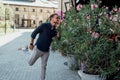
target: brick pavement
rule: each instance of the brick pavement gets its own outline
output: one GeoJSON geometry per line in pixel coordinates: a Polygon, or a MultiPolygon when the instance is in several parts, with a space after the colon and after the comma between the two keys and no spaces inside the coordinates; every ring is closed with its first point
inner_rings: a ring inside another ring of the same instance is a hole
{"type": "MultiPolygon", "coordinates": [[[[27,63],[30,56],[30,54],[28,54],[22,51],[19,51],[18,48],[25,46],[29,44],[29,42],[31,31],[25,31],[21,33],[20,32],[20,36],[18,36],[15,38],[11,40],[5,44],[1,46],[0,47],[0,80],[40,80],[40,65],[41,67],[40,63],[41,63],[39,58],[36,63],[32,66],[29,66],[28,63],[27,63]]],[[[50,56],[48,62],[47,69],[46,80],[80,80],[79,75],[78,77],[77,71],[73,71],[69,70],[69,68],[63,64],[65,63],[63,62],[67,61],[67,58],[66,58],[62,56],[57,52],[50,52],[50,56]]]]}

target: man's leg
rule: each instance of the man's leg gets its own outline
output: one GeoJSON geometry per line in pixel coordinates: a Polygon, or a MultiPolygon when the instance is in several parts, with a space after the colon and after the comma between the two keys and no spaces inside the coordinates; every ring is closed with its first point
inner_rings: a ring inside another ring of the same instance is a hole
{"type": "Polygon", "coordinates": [[[36,46],[34,48],[34,52],[31,57],[29,61],[29,65],[32,66],[36,61],[42,54],[43,53],[39,53],[39,51],[36,46]]]}
{"type": "Polygon", "coordinates": [[[45,80],[46,70],[47,63],[49,55],[49,52],[45,53],[44,53],[41,58],[41,80],[45,80]]]}

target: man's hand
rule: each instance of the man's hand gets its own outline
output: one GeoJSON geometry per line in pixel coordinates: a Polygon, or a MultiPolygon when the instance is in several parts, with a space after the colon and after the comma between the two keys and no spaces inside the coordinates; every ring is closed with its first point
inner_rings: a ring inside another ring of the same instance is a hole
{"type": "Polygon", "coordinates": [[[61,36],[59,31],[57,34],[58,41],[59,39],[60,41],[61,36]]]}
{"type": "Polygon", "coordinates": [[[32,50],[33,50],[34,47],[33,42],[34,44],[34,40],[35,39],[31,38],[30,41],[29,49],[32,50]]]}
{"type": "Polygon", "coordinates": [[[60,32],[58,32],[57,35],[58,39],[60,36],[60,32]]]}
{"type": "Polygon", "coordinates": [[[33,50],[34,46],[35,45],[30,44],[29,47],[30,50],[33,50]]]}

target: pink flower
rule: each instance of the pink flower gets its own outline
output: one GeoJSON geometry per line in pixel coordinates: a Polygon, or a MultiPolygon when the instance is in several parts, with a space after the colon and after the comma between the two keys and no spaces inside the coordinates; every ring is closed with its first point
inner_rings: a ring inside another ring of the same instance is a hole
{"type": "Polygon", "coordinates": [[[99,2],[101,2],[101,0],[96,0],[99,2]]]}
{"type": "Polygon", "coordinates": [[[120,8],[119,6],[118,12],[120,12],[120,8]]]}
{"type": "Polygon", "coordinates": [[[113,8],[113,11],[117,12],[119,10],[117,8],[113,8]]]}
{"type": "Polygon", "coordinates": [[[112,15],[114,11],[112,9],[110,12],[111,16],[112,15]]]}
{"type": "Polygon", "coordinates": [[[58,14],[58,17],[59,15],[62,19],[63,20],[65,15],[61,10],[57,10],[59,11],[54,12],[58,14]]]}
{"type": "Polygon", "coordinates": [[[96,4],[91,4],[91,10],[93,10],[99,6],[96,4]]]}
{"type": "Polygon", "coordinates": [[[105,9],[108,10],[108,7],[106,5],[105,9]]]}
{"type": "Polygon", "coordinates": [[[80,11],[82,7],[81,3],[80,5],[79,3],[76,8],[78,12],[79,11],[80,11]]]}
{"type": "Polygon", "coordinates": [[[87,15],[87,17],[86,17],[89,21],[90,19],[90,15],[87,15]]]}
{"type": "Polygon", "coordinates": [[[92,35],[93,38],[98,38],[99,37],[99,33],[95,32],[93,32],[92,35]]]}
{"type": "Polygon", "coordinates": [[[96,4],[94,4],[95,8],[98,8],[98,5],[96,4]]]}
{"type": "Polygon", "coordinates": [[[109,16],[110,15],[106,14],[106,18],[109,18],[109,16]]]}
{"type": "Polygon", "coordinates": [[[111,21],[113,18],[112,14],[109,18],[111,21]]]}
{"type": "Polygon", "coordinates": [[[102,16],[103,15],[102,11],[100,14],[99,12],[99,16],[102,16]]]}
{"type": "Polygon", "coordinates": [[[94,5],[92,3],[91,8],[91,10],[94,10],[94,5]]]}

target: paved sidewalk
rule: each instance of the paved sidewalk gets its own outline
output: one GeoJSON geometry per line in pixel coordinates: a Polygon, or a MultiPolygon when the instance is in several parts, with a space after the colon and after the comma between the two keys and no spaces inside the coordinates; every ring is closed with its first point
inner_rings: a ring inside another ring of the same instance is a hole
{"type": "MultiPolygon", "coordinates": [[[[21,32],[17,32],[13,33],[10,35],[6,35],[3,37],[0,36],[1,40],[2,39],[0,42],[1,46],[0,47],[0,80],[40,80],[40,75],[41,59],[38,59],[36,63],[32,66],[29,66],[28,63],[29,58],[31,54],[31,53],[29,54],[22,51],[19,51],[18,48],[25,46],[29,44],[29,41],[31,33],[32,30],[22,30],[21,32]],[[6,40],[4,41],[6,42],[1,44],[2,40],[6,40]]],[[[67,58],[62,56],[57,52],[50,52],[50,56],[48,62],[47,69],[46,80],[80,80],[79,76],[78,75],[77,71],[73,71],[69,70],[68,66],[65,66],[64,63],[65,62],[67,61],[67,58]]]]}

